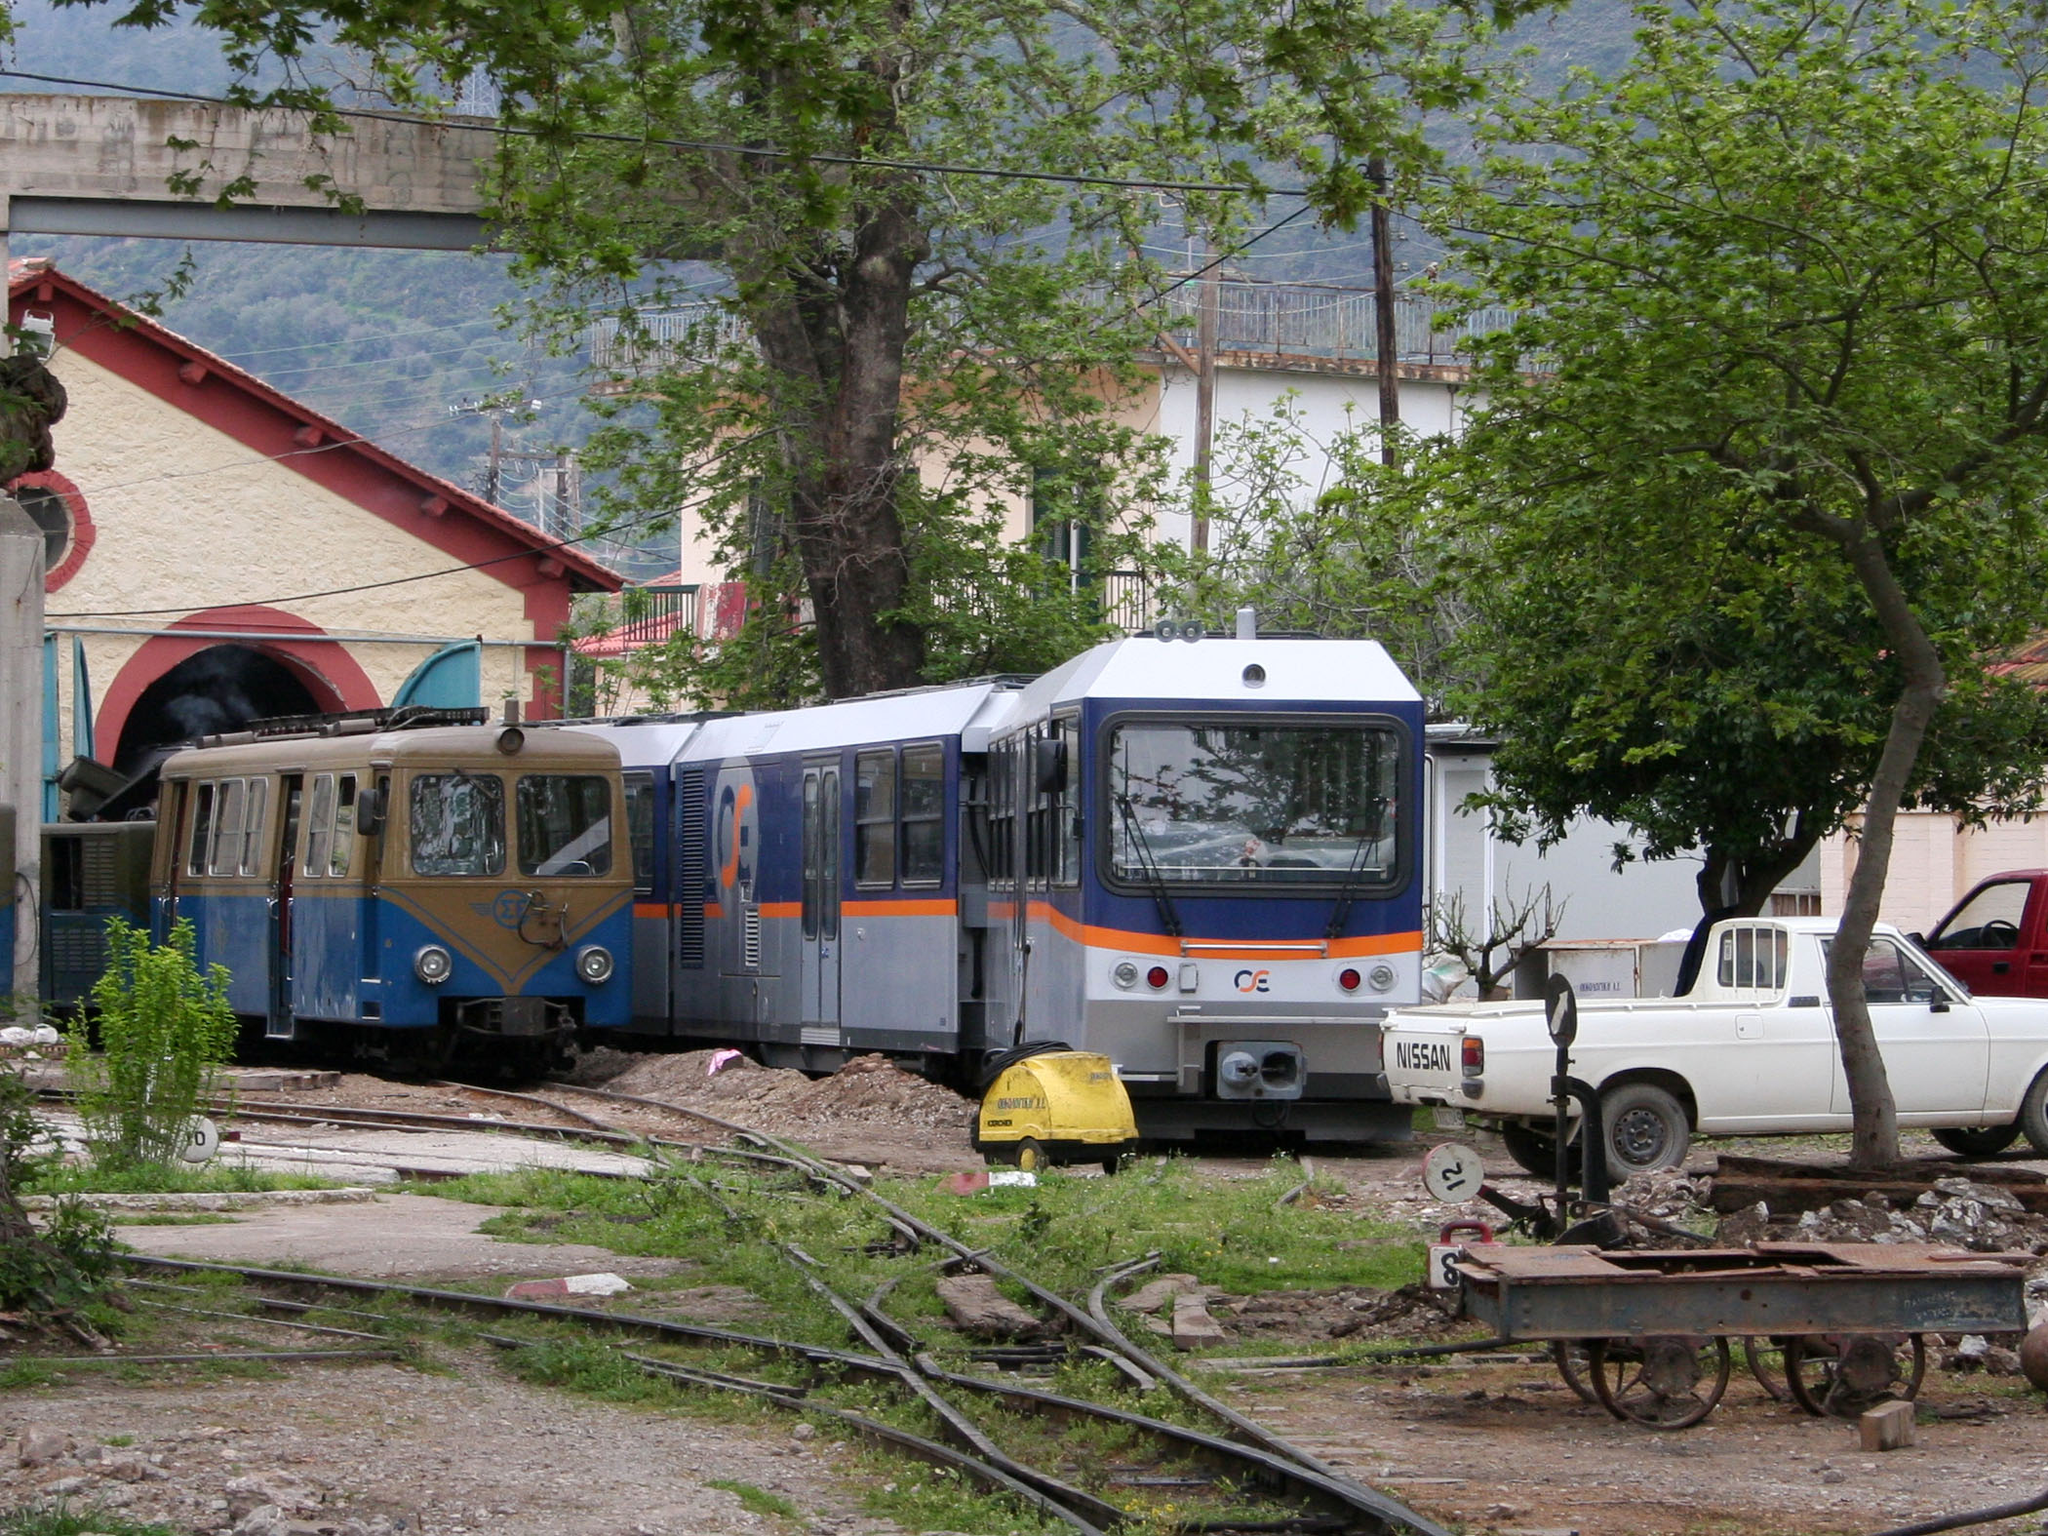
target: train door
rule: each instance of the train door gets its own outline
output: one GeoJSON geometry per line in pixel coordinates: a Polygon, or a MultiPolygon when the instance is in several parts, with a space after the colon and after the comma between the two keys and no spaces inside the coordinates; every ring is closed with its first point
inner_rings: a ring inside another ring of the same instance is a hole
{"type": "Polygon", "coordinates": [[[303,775],[286,773],[280,780],[280,830],[276,853],[275,874],[269,906],[272,954],[270,1001],[265,1030],[266,1038],[289,1040],[295,1035],[292,1005],[292,924],[293,880],[303,798],[303,775]]]}
{"type": "Polygon", "coordinates": [[[802,789],[802,1024],[837,1026],[840,1018],[840,847],[841,821],[839,765],[835,762],[805,765],[802,789]]]}

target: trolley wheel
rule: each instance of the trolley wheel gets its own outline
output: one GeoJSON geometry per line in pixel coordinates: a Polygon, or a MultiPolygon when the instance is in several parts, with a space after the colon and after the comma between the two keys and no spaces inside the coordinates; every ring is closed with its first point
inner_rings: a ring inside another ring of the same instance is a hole
{"type": "Polygon", "coordinates": [[[1015,1144],[1014,1165],[1021,1170],[1035,1172],[1044,1170],[1049,1164],[1044,1146],[1035,1138],[1023,1137],[1015,1144]]]}
{"type": "Polygon", "coordinates": [[[1912,1400],[1920,1389],[1926,1368],[1927,1353],[1924,1334],[1902,1335],[1805,1335],[1792,1337],[1785,1346],[1786,1373],[1793,1398],[1808,1414],[1854,1420],[1871,1407],[1893,1400],[1912,1400]]]}
{"type": "Polygon", "coordinates": [[[1792,1401],[1785,1371],[1786,1340],[1777,1337],[1745,1336],[1738,1339],[1749,1372],[1770,1398],[1778,1402],[1792,1401]]]}
{"type": "Polygon", "coordinates": [[[1615,1418],[1666,1431],[1690,1427],[1708,1416],[1724,1394],[1731,1371],[1731,1354],[1726,1337],[1649,1336],[1629,1339],[1596,1339],[1588,1341],[1590,1373],[1600,1402],[1615,1418]]]}
{"type": "Polygon", "coordinates": [[[1574,1394],[1588,1406],[1604,1406],[1592,1383],[1589,1350],[1591,1341],[1579,1339],[1553,1341],[1552,1357],[1561,1377],[1574,1394]]]}

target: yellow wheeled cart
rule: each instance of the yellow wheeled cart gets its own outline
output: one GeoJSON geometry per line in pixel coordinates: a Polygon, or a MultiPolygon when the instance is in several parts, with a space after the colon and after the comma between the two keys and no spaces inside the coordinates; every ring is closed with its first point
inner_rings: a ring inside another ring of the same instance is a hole
{"type": "Polygon", "coordinates": [[[1109,1056],[1085,1051],[1051,1050],[1003,1065],[987,1088],[975,1121],[973,1145],[991,1163],[1006,1163],[1031,1171],[1056,1163],[1098,1162],[1113,1173],[1122,1154],[1136,1146],[1137,1132],[1131,1102],[1109,1056]]]}

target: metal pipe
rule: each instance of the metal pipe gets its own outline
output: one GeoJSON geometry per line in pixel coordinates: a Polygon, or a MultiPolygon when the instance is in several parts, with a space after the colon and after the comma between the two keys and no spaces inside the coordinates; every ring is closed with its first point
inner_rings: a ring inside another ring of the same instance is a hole
{"type": "Polygon", "coordinates": [[[1878,1532],[1874,1536],[1933,1536],[1937,1533],[2016,1517],[2048,1509],[2048,1488],[2030,1498],[2001,1505],[1958,1514],[1933,1517],[1927,1520],[1878,1532]]]}
{"type": "Polygon", "coordinates": [[[134,638],[174,638],[351,644],[380,644],[437,647],[454,644],[475,644],[485,647],[529,649],[554,649],[558,642],[539,638],[528,640],[486,639],[480,636],[445,637],[354,632],[332,632],[213,630],[185,628],[144,628],[103,625],[58,625],[45,625],[45,635],[76,634],[123,636],[134,638]]]}

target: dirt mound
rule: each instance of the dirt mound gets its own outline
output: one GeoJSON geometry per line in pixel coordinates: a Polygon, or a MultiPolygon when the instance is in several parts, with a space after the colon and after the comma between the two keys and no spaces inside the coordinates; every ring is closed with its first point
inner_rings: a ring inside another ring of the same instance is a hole
{"type": "Polygon", "coordinates": [[[858,1057],[830,1076],[814,1079],[797,1070],[765,1067],[745,1057],[729,1058],[715,1072],[710,1070],[723,1052],[703,1050],[642,1058],[607,1084],[614,1090],[700,1109],[766,1132],[804,1140],[819,1127],[859,1127],[867,1131],[912,1130],[953,1132],[964,1148],[972,1103],[950,1090],[905,1071],[878,1054],[858,1057]]]}

